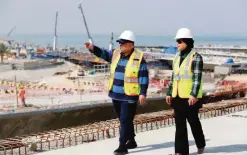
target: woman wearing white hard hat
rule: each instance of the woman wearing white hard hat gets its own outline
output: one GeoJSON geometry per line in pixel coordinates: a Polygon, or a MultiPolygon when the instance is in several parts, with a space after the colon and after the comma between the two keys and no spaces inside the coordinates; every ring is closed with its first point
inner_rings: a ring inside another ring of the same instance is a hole
{"type": "Polygon", "coordinates": [[[202,81],[203,61],[202,56],[193,50],[194,46],[194,41],[190,30],[186,28],[182,28],[177,31],[175,39],[176,39],[178,51],[173,61],[173,72],[171,81],[167,92],[166,103],[170,105],[174,110],[174,115],[176,127],[175,142],[175,153],[178,155],[185,155],[189,154],[189,146],[187,129],[186,122],[187,119],[191,127],[192,133],[194,137],[196,145],[198,149],[198,154],[202,154],[206,145],[205,140],[204,134],[202,128],[198,115],[199,110],[202,106],[202,81]]]}
{"type": "Polygon", "coordinates": [[[110,76],[108,85],[109,97],[112,98],[114,108],[120,121],[120,131],[119,146],[114,152],[115,155],[123,155],[128,153],[128,149],[133,149],[137,147],[137,144],[135,140],[135,136],[134,129],[133,120],[136,114],[137,102],[140,101],[140,104],[144,104],[145,102],[149,80],[147,66],[145,61],[143,57],[143,53],[134,49],[135,37],[134,32],[127,30],[122,33],[117,41],[120,45],[120,49],[106,50],[93,45],[88,42],[84,45],[94,54],[99,57],[111,63],[110,70],[110,76]]]}

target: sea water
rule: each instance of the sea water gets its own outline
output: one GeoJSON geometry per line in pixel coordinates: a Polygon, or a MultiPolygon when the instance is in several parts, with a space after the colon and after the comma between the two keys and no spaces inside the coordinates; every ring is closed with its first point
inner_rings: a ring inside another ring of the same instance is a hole
{"type": "MultiPolygon", "coordinates": [[[[195,36],[194,38],[196,46],[197,45],[216,45],[229,46],[233,45],[246,46],[247,44],[247,36],[195,36]]],[[[163,35],[157,36],[137,35],[136,38],[136,45],[151,46],[172,46],[176,45],[176,43],[174,39],[174,36],[161,36],[163,35]]],[[[12,36],[8,39],[13,39],[19,41],[29,43],[27,44],[31,43],[35,45],[52,45],[53,43],[53,37],[55,37],[51,34],[26,34],[28,35],[22,34],[17,34],[12,36]]],[[[89,40],[85,34],[62,34],[57,36],[57,47],[63,47],[67,46],[79,48],[84,46],[83,43],[89,40]]],[[[97,45],[101,47],[105,47],[105,48],[109,46],[109,44],[111,36],[109,35],[102,35],[96,34],[92,36],[95,45],[97,45]]],[[[114,47],[118,46],[118,45],[115,41],[118,37],[116,34],[114,37],[114,47]]]]}

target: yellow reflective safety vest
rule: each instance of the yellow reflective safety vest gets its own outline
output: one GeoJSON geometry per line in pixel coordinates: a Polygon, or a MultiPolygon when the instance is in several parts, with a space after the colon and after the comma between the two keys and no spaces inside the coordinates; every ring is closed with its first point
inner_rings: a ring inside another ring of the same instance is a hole
{"type": "MultiPolygon", "coordinates": [[[[124,79],[124,91],[126,95],[131,96],[138,96],[140,93],[140,86],[138,80],[138,75],[142,58],[143,57],[143,53],[138,51],[133,51],[127,63],[125,68],[124,79]]],[[[110,92],[111,88],[112,90],[114,78],[115,72],[117,66],[121,56],[120,53],[122,53],[118,50],[114,50],[111,63],[110,70],[110,77],[108,83],[108,89],[110,92]]]]}
{"type": "MultiPolygon", "coordinates": [[[[191,51],[184,60],[180,66],[180,52],[178,52],[173,61],[173,84],[172,93],[172,97],[176,97],[177,95],[181,98],[189,98],[192,90],[193,81],[192,80],[193,73],[192,73],[191,69],[193,58],[196,52],[195,51],[191,51]]],[[[201,83],[200,88],[198,93],[197,98],[202,98],[202,88],[203,82],[201,79],[201,83]]]]}

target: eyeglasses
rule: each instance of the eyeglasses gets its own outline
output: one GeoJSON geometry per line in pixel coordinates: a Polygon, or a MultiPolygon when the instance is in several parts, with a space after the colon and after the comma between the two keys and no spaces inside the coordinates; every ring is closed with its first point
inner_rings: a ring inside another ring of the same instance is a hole
{"type": "Polygon", "coordinates": [[[175,41],[179,44],[183,43],[183,40],[181,39],[179,39],[175,41]]]}

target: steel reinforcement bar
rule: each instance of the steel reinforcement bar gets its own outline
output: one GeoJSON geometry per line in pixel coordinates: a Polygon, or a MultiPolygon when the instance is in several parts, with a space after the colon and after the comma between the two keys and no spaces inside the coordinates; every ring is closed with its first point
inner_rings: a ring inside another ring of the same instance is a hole
{"type": "MultiPolygon", "coordinates": [[[[113,120],[104,121],[91,124],[56,130],[49,131],[41,133],[38,133],[20,137],[9,138],[0,141],[0,155],[29,155],[38,152],[52,150],[90,142],[118,136],[120,127],[119,121],[116,119],[111,119],[113,120]]],[[[134,122],[135,129],[136,133],[161,128],[174,125],[173,110],[167,110],[158,112],[142,114],[136,116],[134,122]]],[[[199,115],[201,119],[213,117],[220,116],[232,113],[245,110],[247,109],[247,98],[240,98],[242,99],[237,99],[218,102],[205,105],[200,111],[199,115]]]]}

